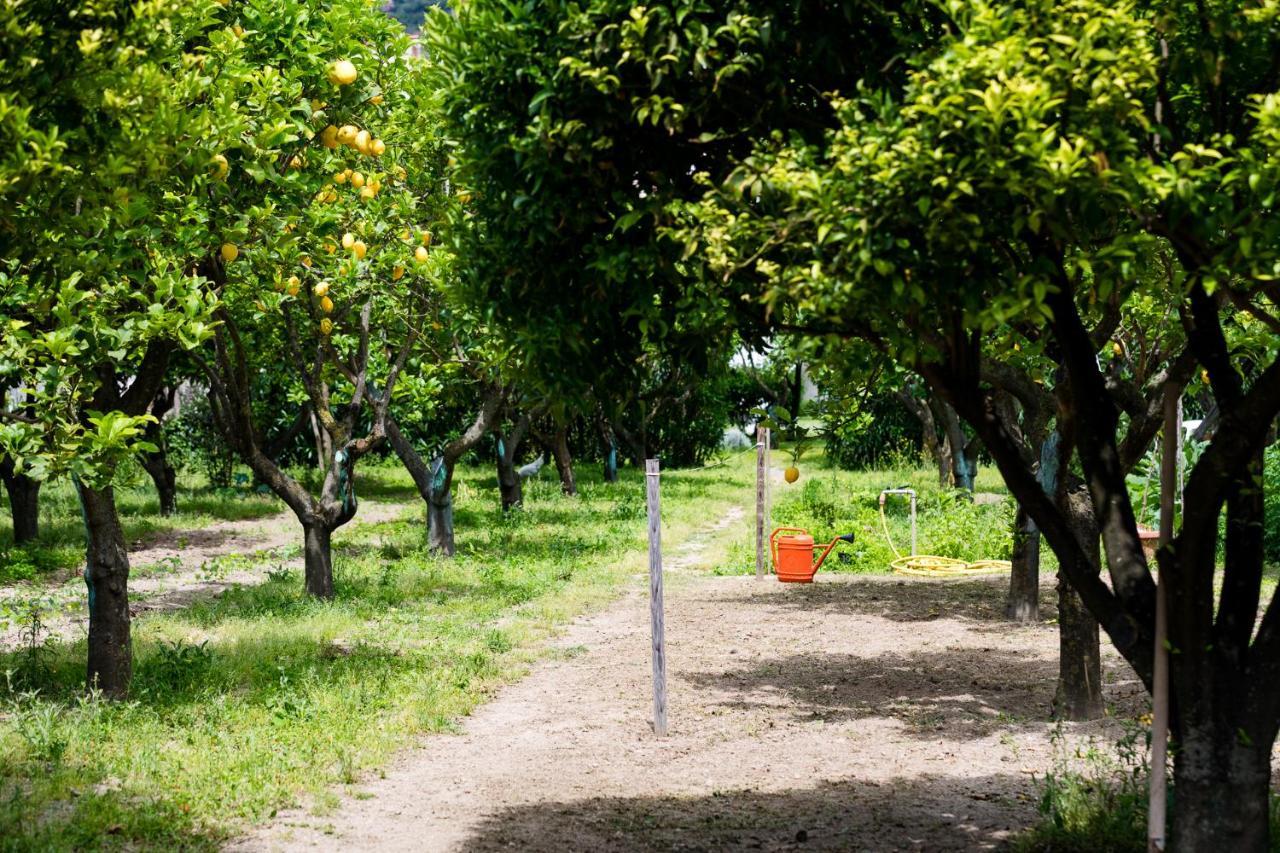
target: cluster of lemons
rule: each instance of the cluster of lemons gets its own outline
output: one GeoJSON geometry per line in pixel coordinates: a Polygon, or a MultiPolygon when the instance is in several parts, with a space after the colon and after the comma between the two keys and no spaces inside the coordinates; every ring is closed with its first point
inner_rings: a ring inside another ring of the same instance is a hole
{"type": "MultiPolygon", "coordinates": [[[[331,151],[344,145],[370,158],[381,157],[387,150],[384,142],[363,129],[348,124],[340,126],[327,125],[320,135],[322,144],[331,151]]],[[[333,175],[331,184],[317,195],[317,201],[328,203],[338,200],[336,185],[348,185],[360,191],[360,198],[366,200],[376,197],[381,188],[380,180],[349,167],[333,175]]],[[[329,281],[320,281],[311,288],[314,304],[322,316],[318,326],[321,334],[328,337],[335,326],[330,316],[335,308],[329,281]]],[[[357,68],[348,60],[339,60],[330,64],[327,77],[335,86],[347,86],[358,78],[357,68]]],[[[340,239],[341,248],[357,263],[364,260],[369,251],[369,245],[355,233],[345,232],[340,239]]],[[[282,280],[277,276],[275,289],[292,297],[298,297],[304,284],[297,274],[282,280]]],[[[418,233],[419,243],[413,254],[414,261],[422,265],[428,261],[432,235],[428,229],[418,233]]],[[[231,263],[239,257],[239,249],[234,243],[225,242],[219,250],[224,263],[231,263]]],[[[225,180],[230,166],[222,154],[213,157],[215,176],[225,180]]],[[[391,279],[398,282],[405,274],[405,266],[398,264],[393,267],[391,279]]],[[[300,168],[306,164],[303,158],[294,155],[287,164],[291,168],[300,168]]],[[[328,239],[323,246],[329,255],[337,252],[338,244],[328,239]]],[[[414,235],[407,227],[400,234],[402,240],[412,243],[414,235]]],[[[309,270],[312,266],[311,258],[305,255],[300,258],[301,265],[309,270]]],[[[320,115],[326,104],[313,100],[312,108],[320,115]]],[[[395,176],[403,180],[406,172],[397,166],[395,176]]],[[[375,104],[381,102],[382,96],[377,94],[369,100],[375,104]]],[[[265,304],[261,300],[257,304],[260,310],[266,311],[265,304]]]]}
{"type": "MultiPolygon", "coordinates": [[[[329,123],[320,134],[320,139],[325,148],[334,150],[344,145],[365,156],[373,158],[381,157],[386,151],[385,141],[375,137],[367,130],[348,124],[337,126],[329,123]]],[[[349,184],[358,191],[361,200],[369,200],[376,197],[381,188],[380,180],[349,168],[332,176],[334,185],[349,184]]],[[[328,69],[328,80],[338,87],[350,85],[358,78],[358,71],[350,60],[342,59],[331,63],[328,69]]],[[[337,188],[332,185],[317,194],[317,200],[329,203],[337,201],[337,188]]],[[[326,104],[314,99],[311,104],[316,117],[322,116],[326,104]]],[[[383,101],[382,95],[378,94],[370,98],[370,103],[378,104],[383,101]]]]}

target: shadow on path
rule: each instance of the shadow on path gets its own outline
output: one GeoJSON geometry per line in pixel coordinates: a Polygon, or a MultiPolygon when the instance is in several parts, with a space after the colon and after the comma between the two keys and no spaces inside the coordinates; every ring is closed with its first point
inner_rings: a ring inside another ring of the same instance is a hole
{"type": "Polygon", "coordinates": [[[805,851],[982,850],[1003,847],[1008,837],[1035,819],[1028,778],[1012,774],[963,778],[935,777],[879,783],[854,779],[777,792],[735,790],[697,796],[601,797],[569,802],[545,802],[502,810],[484,820],[460,849],[472,853],[506,849],[529,851],[719,851],[730,850],[805,851]]]}

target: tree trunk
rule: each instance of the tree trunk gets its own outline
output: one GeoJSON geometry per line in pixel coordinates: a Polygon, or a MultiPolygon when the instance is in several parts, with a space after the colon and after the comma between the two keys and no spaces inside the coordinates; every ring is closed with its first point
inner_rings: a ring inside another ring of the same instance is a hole
{"type": "Polygon", "coordinates": [[[520,446],[532,422],[534,412],[525,412],[507,433],[497,432],[497,465],[501,504],[504,512],[523,504],[522,478],[515,464],[520,446]]]}
{"type": "MultiPolygon", "coordinates": [[[[1059,572],[1058,589],[1059,605],[1060,663],[1058,683],[1053,704],[1054,716],[1059,719],[1077,721],[1097,719],[1103,716],[1104,710],[1101,688],[1101,668],[1098,623],[1066,579],[1065,573],[1059,572]]],[[[1101,571],[1100,536],[1097,522],[1087,490],[1080,486],[1064,493],[1061,499],[1063,511],[1074,534],[1097,570],[1101,571]]]]}
{"type": "Polygon", "coordinates": [[[904,388],[897,393],[904,406],[921,422],[924,450],[934,462],[938,469],[940,489],[948,487],[951,471],[951,459],[944,451],[944,443],[939,441],[936,421],[932,410],[929,405],[915,397],[910,390],[904,388]]]}
{"type": "Polygon", "coordinates": [[[164,387],[157,391],[149,408],[149,412],[155,419],[146,426],[145,438],[158,449],[154,452],[141,452],[139,461],[152,479],[157,491],[161,516],[168,517],[173,515],[177,512],[176,491],[176,473],[173,467],[169,464],[163,428],[163,419],[173,409],[176,396],[176,387],[164,387]]]}
{"type": "Polygon", "coordinates": [[[450,491],[433,497],[427,502],[428,522],[428,547],[431,552],[452,557],[456,552],[453,522],[453,505],[450,491]]]}
{"type": "Polygon", "coordinates": [[[305,587],[308,596],[324,599],[332,599],[334,595],[331,542],[331,530],[323,520],[303,523],[304,533],[305,587]]]}
{"type": "Polygon", "coordinates": [[[38,537],[39,529],[39,494],[42,483],[23,474],[15,472],[12,462],[5,460],[0,462],[0,476],[3,480],[9,500],[13,527],[14,543],[21,544],[35,541],[38,537]]]}
{"type": "Polygon", "coordinates": [[[132,674],[132,661],[127,583],[129,572],[128,555],[114,500],[113,490],[110,486],[99,490],[80,485],[79,491],[87,533],[87,563],[84,574],[87,587],[90,615],[88,641],[88,684],[101,690],[105,697],[121,700],[127,696],[132,674]]]}
{"type": "Polygon", "coordinates": [[[176,489],[176,471],[168,461],[167,454],[163,444],[158,444],[159,453],[141,453],[140,462],[152,479],[157,491],[161,516],[168,517],[173,515],[177,512],[176,489]]]}
{"type": "Polygon", "coordinates": [[[1008,619],[1021,623],[1033,623],[1038,621],[1039,603],[1040,534],[1023,508],[1019,506],[1014,523],[1014,541],[1010,585],[1005,612],[1008,619]]]}
{"type": "Polygon", "coordinates": [[[610,441],[606,449],[603,470],[603,478],[606,483],[616,483],[618,480],[617,449],[614,443],[610,441]]]}
{"type": "Polygon", "coordinates": [[[552,444],[552,449],[561,481],[563,493],[567,496],[573,496],[577,495],[572,462],[572,458],[568,444],[567,427],[558,427],[555,433],[552,444]]]}
{"type": "Polygon", "coordinates": [[[1169,849],[1179,851],[1269,851],[1270,779],[1271,741],[1246,743],[1241,730],[1226,719],[1200,728],[1186,730],[1174,757],[1175,788],[1169,849]]]}
{"type": "Polygon", "coordinates": [[[504,446],[499,438],[499,452],[497,456],[497,470],[502,510],[505,512],[522,504],[522,480],[513,462],[514,452],[504,446]]]}

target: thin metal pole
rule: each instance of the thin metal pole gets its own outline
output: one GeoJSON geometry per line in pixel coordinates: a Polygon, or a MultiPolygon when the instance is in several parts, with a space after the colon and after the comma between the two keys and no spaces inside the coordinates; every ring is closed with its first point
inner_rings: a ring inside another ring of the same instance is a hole
{"type": "Polygon", "coordinates": [[[763,579],[765,575],[766,503],[767,458],[768,454],[769,430],[765,427],[757,427],[756,503],[756,579],[763,579]]]}
{"type": "Polygon", "coordinates": [[[910,495],[911,531],[911,556],[915,556],[918,552],[917,529],[917,497],[913,490],[910,495]]]}
{"type": "MultiPolygon", "coordinates": [[[[765,445],[764,449],[765,455],[765,527],[766,543],[768,535],[772,530],[772,483],[771,428],[765,428],[765,445]]],[[[765,563],[770,573],[772,568],[770,563],[765,563]]]]}
{"type": "MultiPolygon", "coordinates": [[[[1148,853],[1159,853],[1165,849],[1167,790],[1166,768],[1169,719],[1169,665],[1167,643],[1167,576],[1162,572],[1157,575],[1155,640],[1153,675],[1153,710],[1148,815],[1148,853]]],[[[1179,478],[1178,454],[1180,442],[1180,389],[1173,383],[1167,383],[1165,389],[1161,472],[1160,551],[1168,549],[1174,534],[1175,501],[1179,478]]]]}
{"type": "Polygon", "coordinates": [[[660,485],[659,460],[650,458],[646,462],[646,484],[648,511],[650,598],[652,641],[652,662],[654,689],[653,705],[654,713],[653,722],[655,734],[661,738],[668,734],[664,613],[661,544],[660,485]]]}

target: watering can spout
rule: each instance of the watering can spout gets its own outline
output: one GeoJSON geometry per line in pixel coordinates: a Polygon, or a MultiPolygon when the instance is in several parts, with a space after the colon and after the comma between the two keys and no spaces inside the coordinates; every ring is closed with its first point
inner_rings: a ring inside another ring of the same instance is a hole
{"type": "Polygon", "coordinates": [[[825,560],[832,551],[836,545],[842,541],[849,543],[854,542],[854,534],[851,533],[838,536],[831,541],[825,548],[814,565],[812,570],[816,573],[820,568],[825,560]]]}

